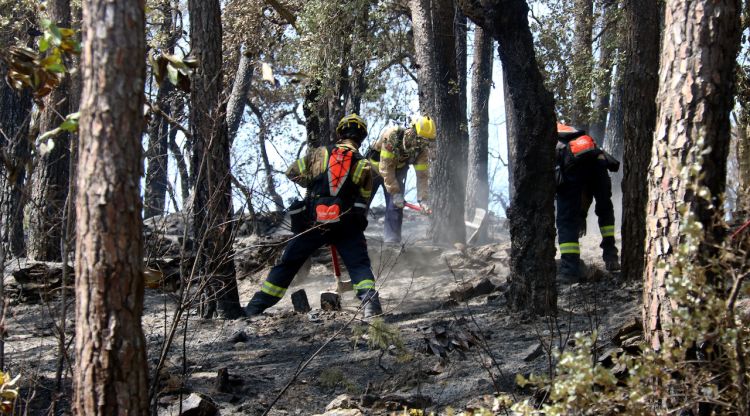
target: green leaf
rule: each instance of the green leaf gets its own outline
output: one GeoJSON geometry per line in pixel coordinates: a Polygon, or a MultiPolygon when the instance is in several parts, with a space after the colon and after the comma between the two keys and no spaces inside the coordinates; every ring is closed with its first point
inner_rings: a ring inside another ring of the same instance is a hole
{"type": "Polygon", "coordinates": [[[80,112],[76,112],[68,115],[64,121],[59,127],[61,129],[65,131],[73,133],[78,131],[79,123],[80,112]]]}
{"type": "Polygon", "coordinates": [[[43,53],[43,52],[47,51],[49,47],[49,43],[47,39],[44,37],[43,37],[39,39],[38,43],[39,51],[43,53]]]}
{"type": "Polygon", "coordinates": [[[45,68],[46,69],[51,72],[56,73],[64,73],[66,72],[66,68],[61,64],[57,63],[57,64],[46,65],[45,68]]]}

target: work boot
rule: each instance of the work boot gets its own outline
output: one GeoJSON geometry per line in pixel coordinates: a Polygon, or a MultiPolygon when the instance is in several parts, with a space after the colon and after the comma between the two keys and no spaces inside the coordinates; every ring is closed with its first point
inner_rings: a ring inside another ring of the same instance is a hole
{"type": "Polygon", "coordinates": [[[583,274],[581,272],[582,267],[579,255],[575,254],[562,254],[560,261],[556,278],[560,283],[569,284],[580,282],[582,279],[583,274]]]}
{"type": "Polygon", "coordinates": [[[261,292],[256,292],[256,293],[244,309],[246,317],[251,317],[261,315],[266,309],[274,304],[273,299],[270,300],[265,298],[271,297],[261,292]]]}
{"type": "Polygon", "coordinates": [[[619,256],[618,251],[612,240],[610,244],[610,242],[606,240],[600,245],[603,250],[602,258],[605,265],[605,269],[609,272],[618,272],[621,268],[619,260],[619,256]]]}
{"type": "Polygon", "coordinates": [[[382,315],[382,309],[378,293],[374,291],[371,291],[362,297],[362,302],[364,305],[363,310],[365,319],[378,315],[382,315]]]}

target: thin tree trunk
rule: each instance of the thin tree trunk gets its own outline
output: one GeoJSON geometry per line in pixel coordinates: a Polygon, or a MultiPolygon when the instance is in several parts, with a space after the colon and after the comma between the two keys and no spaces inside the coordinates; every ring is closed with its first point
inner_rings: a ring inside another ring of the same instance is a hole
{"type": "MultiPolygon", "coordinates": [[[[144,218],[150,218],[164,213],[168,183],[168,170],[169,122],[159,114],[153,114],[148,129],[149,144],[146,154],[147,165],[144,198],[144,218]]],[[[159,87],[156,99],[155,106],[170,116],[169,102],[171,93],[174,89],[169,81],[165,80],[159,87]]]]}
{"type": "Polygon", "coordinates": [[[545,88],[535,57],[532,35],[528,23],[529,8],[525,0],[494,0],[481,7],[474,1],[459,1],[462,11],[476,23],[491,31],[498,42],[499,55],[502,62],[512,105],[513,136],[525,139],[516,141],[512,172],[515,189],[523,191],[514,194],[509,213],[511,240],[511,250],[509,303],[514,310],[526,310],[533,314],[552,314],[556,313],[557,295],[555,280],[554,209],[554,174],[555,119],[553,97],[545,88]]]}
{"type": "Polygon", "coordinates": [[[466,212],[470,217],[476,208],[487,210],[489,201],[488,167],[489,109],[489,99],[492,86],[493,52],[493,41],[491,35],[479,26],[474,29],[471,99],[471,109],[470,132],[468,166],[469,170],[467,184],[466,212]]]}
{"type": "Polygon", "coordinates": [[[139,180],[142,172],[141,143],[143,128],[143,96],[145,72],[145,2],[141,0],[83,0],[84,26],[89,34],[97,33],[86,38],[82,58],[84,89],[81,104],[80,174],[78,178],[76,251],[76,348],[73,407],[76,415],[148,415],[146,345],[141,326],[144,290],[141,203],[139,180]]]}
{"type": "MultiPolygon", "coordinates": [[[[624,114],[623,101],[624,87],[622,75],[623,67],[617,69],[615,76],[615,80],[613,87],[609,112],[609,117],[605,132],[604,147],[608,152],[619,160],[622,160],[624,150],[624,114]]],[[[622,176],[621,172],[617,175],[622,176]]]]}
{"type": "Polygon", "coordinates": [[[516,133],[513,108],[512,97],[509,92],[509,87],[507,83],[507,75],[503,65],[503,90],[504,100],[505,122],[508,162],[508,194],[509,192],[508,199],[511,203],[515,195],[515,188],[513,172],[514,160],[516,160],[516,148],[518,139],[515,135],[516,133]]]}
{"type": "Polygon", "coordinates": [[[265,173],[266,191],[275,205],[276,212],[282,212],[284,208],[283,198],[279,195],[276,189],[273,176],[273,169],[268,156],[266,148],[267,124],[260,109],[251,103],[249,103],[251,110],[258,120],[259,126],[259,132],[258,137],[260,153],[265,173]]]}
{"type": "Polygon", "coordinates": [[[729,1],[698,0],[690,2],[671,0],[666,5],[664,37],[661,53],[661,65],[659,73],[658,111],[648,183],[647,228],[643,318],[646,339],[656,350],[671,343],[670,328],[674,326],[677,317],[673,313],[674,304],[666,288],[671,276],[670,268],[661,266],[674,264],[675,257],[686,236],[680,230],[680,221],[689,214],[704,226],[700,229],[703,255],[693,260],[699,266],[705,266],[708,274],[706,284],[711,284],[711,266],[704,260],[714,244],[719,244],[723,238],[723,228],[715,222],[721,215],[721,197],[725,186],[727,157],[730,138],[729,114],[733,105],[734,72],[740,33],[739,27],[740,5],[739,0],[729,1]],[[708,200],[695,192],[694,185],[709,190],[711,195],[708,200]],[[682,171],[700,168],[700,175],[684,176],[682,171]],[[703,155],[705,149],[712,150],[703,155]]]}
{"type": "Polygon", "coordinates": [[[601,5],[602,17],[602,22],[601,27],[604,32],[601,36],[599,44],[599,49],[598,70],[603,74],[595,85],[595,95],[590,126],[589,131],[589,135],[594,138],[601,147],[605,139],[607,116],[609,110],[612,87],[612,76],[614,52],[618,36],[618,27],[611,22],[616,18],[614,16],[617,11],[617,3],[613,0],[603,0],[601,5]]]}
{"type": "Polygon", "coordinates": [[[226,106],[221,103],[220,95],[222,90],[222,33],[220,4],[218,0],[188,0],[190,22],[190,39],[194,54],[200,64],[192,78],[190,124],[192,135],[192,175],[195,187],[193,197],[194,231],[196,248],[200,250],[198,262],[201,275],[207,279],[202,305],[204,317],[210,317],[216,312],[223,318],[234,319],[243,315],[239,301],[232,243],[234,225],[231,194],[230,147],[226,121],[226,106]]]}
{"type": "MultiPolygon", "coordinates": [[[[66,132],[54,138],[54,147],[49,153],[40,156],[36,161],[31,182],[31,202],[27,210],[29,217],[28,242],[27,253],[30,258],[42,261],[61,261],[61,243],[63,210],[68,191],[69,177],[70,137],[66,132]]],[[[58,127],[70,112],[70,81],[67,75],[61,84],[45,98],[45,106],[40,119],[39,130],[42,134],[58,127]]],[[[50,19],[60,27],[69,27],[71,19],[70,0],[54,0],[47,3],[47,9],[50,19]]]]}
{"type": "MultiPolygon", "coordinates": [[[[180,179],[181,187],[181,197],[183,206],[188,202],[190,195],[190,191],[192,184],[191,179],[186,161],[186,157],[180,148],[177,142],[177,137],[178,129],[170,127],[168,147],[170,151],[175,159],[180,179]]],[[[172,117],[176,117],[182,113],[184,107],[182,97],[174,96],[170,106],[172,117]]],[[[187,141],[192,140],[189,138],[184,139],[187,141]]]]}
{"type": "Polygon", "coordinates": [[[648,0],[633,0],[625,4],[625,25],[627,33],[626,55],[621,78],[621,89],[623,119],[624,157],[622,192],[623,201],[622,230],[622,275],[630,279],[639,279],[643,276],[644,258],[644,241],[646,233],[646,207],[649,196],[647,183],[654,130],[656,126],[656,94],[658,87],[658,71],[660,14],[658,3],[648,0]]]}
{"type": "MultiPolygon", "coordinates": [[[[23,230],[23,213],[24,189],[26,181],[26,166],[31,155],[28,136],[32,104],[31,95],[28,91],[18,92],[9,87],[6,82],[0,81],[0,107],[4,110],[0,111],[0,143],[7,158],[0,168],[0,190],[3,194],[2,203],[0,207],[0,221],[7,230],[0,231],[3,238],[2,244],[6,253],[15,257],[22,257],[25,253],[25,248],[23,230]]],[[[6,64],[0,60],[0,80],[5,79],[7,71],[6,64]]]]}
{"type": "Polygon", "coordinates": [[[240,53],[237,71],[227,105],[227,122],[230,145],[233,143],[242,120],[252,79],[253,71],[253,61],[247,50],[240,53]]]}
{"type": "Polygon", "coordinates": [[[738,163],[738,185],[737,198],[735,210],[739,215],[740,220],[745,219],[750,220],[750,128],[750,118],[746,113],[744,117],[745,122],[739,127],[744,133],[738,137],[736,145],[736,151],[738,163]]]}
{"type": "Polygon", "coordinates": [[[573,47],[571,69],[572,75],[573,103],[570,123],[583,130],[588,130],[591,108],[591,74],[593,58],[592,49],[593,13],[593,0],[574,0],[574,7],[572,11],[574,22],[573,47]]]}

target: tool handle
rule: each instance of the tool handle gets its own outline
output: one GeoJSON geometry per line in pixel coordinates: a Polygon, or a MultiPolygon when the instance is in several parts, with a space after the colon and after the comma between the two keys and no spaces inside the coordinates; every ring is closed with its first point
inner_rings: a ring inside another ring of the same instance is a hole
{"type": "Polygon", "coordinates": [[[334,272],[335,275],[337,279],[340,278],[341,275],[339,261],[337,251],[334,245],[329,245],[331,253],[334,272]]]}
{"type": "MultiPolygon", "coordinates": [[[[405,202],[405,207],[409,208],[413,210],[418,211],[422,213],[424,213],[420,205],[407,202],[405,202]]],[[[428,215],[432,213],[432,212],[430,209],[429,211],[424,214],[428,215]]]]}

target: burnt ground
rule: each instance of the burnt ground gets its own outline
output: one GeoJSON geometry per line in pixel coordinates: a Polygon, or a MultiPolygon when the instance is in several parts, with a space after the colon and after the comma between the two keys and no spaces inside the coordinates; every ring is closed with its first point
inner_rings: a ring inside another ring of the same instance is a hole
{"type": "MultiPolygon", "coordinates": [[[[190,392],[200,392],[215,402],[222,415],[261,415],[305,361],[326,344],[272,407],[271,415],[296,415],[323,414],[330,401],[343,394],[348,394],[364,414],[386,414],[404,406],[422,408],[442,414],[449,409],[464,410],[501,391],[522,398],[531,393],[515,386],[515,374],[548,373],[551,363],[548,346],[570,346],[574,332],[599,331],[602,351],[606,350],[614,333],[625,324],[640,319],[640,284],[623,281],[602,271],[597,235],[582,238],[583,259],[591,266],[590,281],[571,285],[560,285],[557,318],[534,318],[510,311],[504,294],[507,286],[509,238],[501,223],[492,222],[493,243],[466,249],[431,247],[423,239],[426,222],[417,215],[406,214],[404,246],[386,247],[381,244],[382,221],[373,220],[367,233],[372,261],[385,312],[382,320],[394,330],[389,339],[377,323],[367,324],[356,317],[358,303],[350,292],[344,296],[342,312],[320,311],[318,298],[320,291],[335,287],[326,253],[321,251],[307,278],[296,280],[283,301],[260,317],[229,321],[200,319],[194,307],[180,325],[161,374],[157,412],[161,415],[178,415],[176,404],[190,392]],[[300,288],[305,289],[313,310],[304,314],[294,313],[288,295],[300,288]],[[222,385],[217,387],[217,372],[225,373],[222,385]],[[369,346],[384,337],[381,348],[369,346]]],[[[57,351],[56,329],[51,317],[58,316],[59,300],[10,303],[5,342],[6,366],[12,374],[22,374],[23,404],[28,401],[29,415],[47,414],[53,396],[57,351]]],[[[281,246],[268,243],[284,238],[281,230],[273,240],[240,236],[236,244],[241,298],[245,304],[266,274],[281,246]]],[[[143,325],[148,345],[149,364],[153,370],[175,309],[177,294],[161,289],[147,289],[143,325]]],[[[169,263],[169,249],[152,251],[154,259],[169,263]]],[[[73,336],[72,302],[66,332],[73,336]]],[[[168,232],[179,227],[165,221],[162,228],[168,232]]]]}

